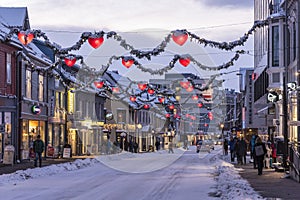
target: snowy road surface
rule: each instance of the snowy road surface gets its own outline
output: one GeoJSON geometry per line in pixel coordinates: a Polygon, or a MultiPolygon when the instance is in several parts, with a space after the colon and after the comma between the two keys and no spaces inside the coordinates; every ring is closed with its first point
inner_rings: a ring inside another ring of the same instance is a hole
{"type": "Polygon", "coordinates": [[[53,200],[71,199],[83,200],[87,199],[100,200],[116,200],[120,199],[125,200],[192,200],[222,199],[249,200],[263,199],[249,184],[246,180],[242,179],[238,173],[239,169],[233,167],[235,166],[225,161],[230,159],[228,156],[222,156],[222,150],[218,147],[210,153],[205,152],[195,153],[196,149],[193,146],[189,152],[182,149],[174,149],[174,154],[169,154],[166,150],[150,153],[135,154],[129,153],[123,153],[105,156],[101,156],[93,159],[78,159],[73,162],[54,165],[38,168],[17,171],[16,173],[0,175],[0,199],[11,200],[30,200],[34,199],[53,200]]]}
{"type": "Polygon", "coordinates": [[[210,199],[208,195],[215,183],[211,173],[213,172],[214,168],[204,161],[193,151],[186,151],[182,156],[182,151],[176,149],[175,154],[158,154],[155,156],[130,156],[124,156],[119,159],[112,159],[113,164],[123,164],[128,166],[128,163],[133,162],[135,166],[130,166],[138,169],[139,165],[143,167],[142,163],[147,163],[144,165],[161,166],[161,164],[166,158],[168,165],[155,171],[136,173],[131,173],[117,170],[106,166],[112,164],[107,161],[97,163],[92,166],[78,170],[61,173],[50,176],[44,176],[8,184],[0,185],[1,199],[76,199],[80,200],[85,199],[113,199],[129,200],[136,199],[142,200],[165,199],[179,200],[186,199],[210,199]],[[167,158],[174,157],[173,163],[167,158]]]}

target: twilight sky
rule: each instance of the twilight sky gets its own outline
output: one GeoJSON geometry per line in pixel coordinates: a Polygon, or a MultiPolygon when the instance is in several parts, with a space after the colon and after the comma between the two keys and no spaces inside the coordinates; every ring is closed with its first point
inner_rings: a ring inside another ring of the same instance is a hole
{"type": "MultiPolygon", "coordinates": [[[[56,41],[63,46],[69,45],[73,45],[83,31],[115,31],[119,33],[130,33],[151,35],[159,38],[152,44],[145,44],[139,47],[154,48],[160,42],[169,31],[177,29],[186,29],[206,39],[217,41],[231,41],[240,38],[244,33],[250,29],[253,24],[253,1],[249,0],[163,0],[156,1],[138,0],[107,0],[103,1],[95,0],[90,0],[86,1],[80,0],[46,0],[42,1],[36,0],[0,0],[0,6],[5,7],[27,7],[28,9],[31,28],[41,30],[49,33],[52,41],[56,41]]],[[[249,67],[253,66],[253,57],[245,54],[245,58],[241,58],[231,70],[235,70],[240,67],[249,67]]],[[[226,57],[222,51],[213,59],[213,63],[217,65],[227,62],[232,55],[226,57]]],[[[253,35],[243,48],[247,50],[253,50],[253,35]]],[[[208,52],[208,48],[200,47],[208,52]]],[[[130,40],[129,43],[135,43],[130,40]]],[[[235,78],[235,82],[239,79],[235,78]]]]}

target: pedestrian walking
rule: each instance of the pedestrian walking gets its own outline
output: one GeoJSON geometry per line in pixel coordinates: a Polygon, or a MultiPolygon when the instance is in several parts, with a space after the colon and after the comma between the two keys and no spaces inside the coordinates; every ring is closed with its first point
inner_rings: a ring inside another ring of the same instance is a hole
{"type": "Polygon", "coordinates": [[[257,137],[259,137],[255,134],[253,135],[252,136],[250,142],[250,152],[251,150],[250,155],[251,160],[252,158],[253,164],[253,168],[256,169],[257,167],[257,162],[256,157],[254,153],[254,148],[256,140],[257,137]]]}
{"type": "Polygon", "coordinates": [[[273,141],[271,144],[272,153],[271,157],[272,155],[271,164],[272,169],[273,167],[273,163],[276,163],[278,161],[276,160],[277,154],[276,147],[273,141]]]}
{"type": "Polygon", "coordinates": [[[134,151],[134,153],[138,153],[138,143],[136,142],[135,141],[133,145],[134,151]]]}
{"type": "Polygon", "coordinates": [[[234,162],[236,154],[236,138],[235,140],[232,136],[230,137],[229,146],[230,147],[229,150],[230,150],[231,162],[234,162]]]}
{"type": "Polygon", "coordinates": [[[33,145],[33,149],[35,153],[35,155],[34,166],[37,167],[37,160],[39,160],[39,167],[41,167],[42,163],[42,154],[44,150],[44,142],[41,140],[40,135],[37,135],[37,139],[34,141],[33,145]]]}
{"type": "Polygon", "coordinates": [[[237,146],[237,154],[239,155],[238,158],[239,158],[238,160],[238,164],[242,164],[240,165],[246,164],[247,147],[247,144],[243,137],[242,136],[241,140],[238,141],[237,146]]]}
{"type": "Polygon", "coordinates": [[[228,155],[228,140],[226,139],[224,139],[224,145],[223,143],[224,148],[223,146],[224,150],[225,155],[228,155]]]}
{"type": "Polygon", "coordinates": [[[174,153],[173,149],[173,145],[171,141],[168,146],[168,153],[172,153],[170,152],[174,153]]]}
{"type": "Polygon", "coordinates": [[[257,161],[258,175],[262,175],[263,165],[264,167],[264,157],[267,152],[265,144],[263,143],[260,137],[257,137],[256,142],[254,146],[254,154],[256,158],[257,161]]]}
{"type": "Polygon", "coordinates": [[[156,149],[156,151],[159,151],[160,147],[159,149],[160,145],[160,141],[158,140],[157,139],[155,143],[156,149]]]}
{"type": "Polygon", "coordinates": [[[267,152],[265,156],[264,162],[265,164],[265,168],[267,168],[267,169],[271,167],[271,158],[272,160],[271,155],[272,155],[271,142],[267,142],[266,144],[266,148],[267,152]]]}

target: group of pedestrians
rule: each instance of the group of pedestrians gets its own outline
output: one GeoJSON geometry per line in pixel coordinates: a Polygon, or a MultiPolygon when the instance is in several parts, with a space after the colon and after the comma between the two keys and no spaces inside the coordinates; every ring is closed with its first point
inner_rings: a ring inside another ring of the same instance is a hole
{"type": "MultiPolygon", "coordinates": [[[[233,162],[235,161],[235,157],[237,157],[237,163],[242,165],[245,164],[246,164],[247,146],[247,144],[243,137],[239,139],[240,138],[233,138],[231,135],[230,140],[228,143],[230,152],[231,162],[233,162]]],[[[223,143],[226,144],[227,142],[227,141],[223,143]]],[[[225,151],[226,153],[226,150],[225,151]]]]}
{"type": "MultiPolygon", "coordinates": [[[[258,175],[262,175],[263,168],[271,168],[273,163],[276,162],[276,151],[275,144],[268,140],[267,142],[263,142],[261,138],[258,135],[254,134],[249,142],[250,158],[252,162],[253,160],[253,168],[258,170],[258,175]]],[[[231,162],[235,162],[235,158],[237,158],[237,164],[241,165],[246,164],[246,158],[248,147],[248,145],[244,138],[239,138],[231,136],[229,141],[228,142],[225,138],[224,143],[224,151],[226,156],[228,151],[228,147],[229,145],[230,157],[231,162]]]]}

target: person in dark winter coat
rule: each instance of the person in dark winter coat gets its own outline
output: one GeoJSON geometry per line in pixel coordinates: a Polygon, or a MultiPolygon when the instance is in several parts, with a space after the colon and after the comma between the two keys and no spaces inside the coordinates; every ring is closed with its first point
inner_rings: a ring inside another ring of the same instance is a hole
{"type": "Polygon", "coordinates": [[[228,140],[226,139],[224,139],[224,143],[223,146],[225,155],[228,155],[228,140]]]}
{"type": "Polygon", "coordinates": [[[250,152],[251,150],[250,156],[252,160],[253,158],[253,168],[256,169],[257,167],[257,162],[256,157],[254,153],[254,148],[256,140],[258,136],[255,134],[256,135],[252,135],[250,142],[250,152]]]}
{"type": "Polygon", "coordinates": [[[238,162],[238,164],[243,164],[243,161],[245,165],[246,164],[246,160],[247,148],[247,144],[245,140],[243,139],[245,138],[240,138],[242,139],[238,141],[237,146],[238,162]]]}
{"type": "Polygon", "coordinates": [[[231,135],[229,143],[230,151],[231,158],[231,162],[235,162],[234,161],[236,154],[236,139],[234,139],[231,135]]]}
{"type": "Polygon", "coordinates": [[[267,152],[265,144],[263,143],[260,137],[257,137],[256,142],[254,146],[254,154],[256,158],[257,162],[258,170],[258,175],[262,175],[262,171],[264,166],[264,157],[267,152]]]}
{"type": "Polygon", "coordinates": [[[44,150],[44,142],[40,139],[40,135],[38,135],[36,140],[34,141],[33,145],[33,149],[35,153],[35,155],[34,166],[37,167],[37,160],[39,160],[39,167],[41,167],[42,163],[42,154],[44,150]]]}

